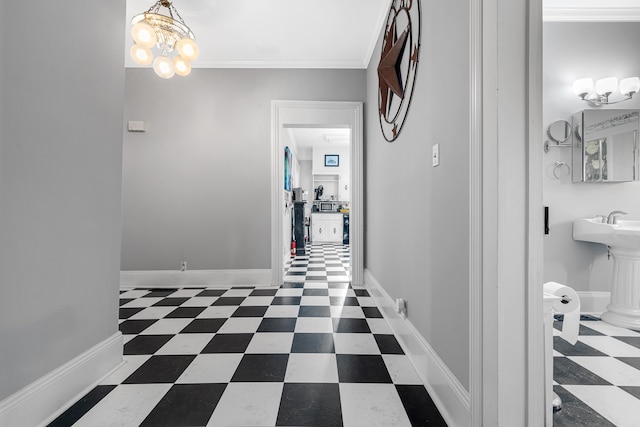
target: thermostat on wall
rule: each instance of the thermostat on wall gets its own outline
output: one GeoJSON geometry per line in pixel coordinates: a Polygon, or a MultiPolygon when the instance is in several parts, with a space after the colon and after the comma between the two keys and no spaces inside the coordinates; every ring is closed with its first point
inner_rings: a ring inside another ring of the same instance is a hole
{"type": "Polygon", "coordinates": [[[128,131],[131,132],[144,132],[146,131],[145,126],[145,122],[143,121],[128,121],[128,131]]]}

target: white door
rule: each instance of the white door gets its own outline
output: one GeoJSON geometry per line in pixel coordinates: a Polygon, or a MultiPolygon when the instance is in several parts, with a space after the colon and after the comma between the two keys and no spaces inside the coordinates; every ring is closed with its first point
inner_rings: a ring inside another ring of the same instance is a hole
{"type": "Polygon", "coordinates": [[[312,217],[312,222],[311,226],[312,230],[312,243],[321,243],[327,241],[327,228],[326,221],[318,219],[312,217]]]}
{"type": "Polygon", "coordinates": [[[333,242],[342,242],[342,215],[332,215],[337,218],[331,220],[326,223],[327,230],[328,241],[333,242]]]}

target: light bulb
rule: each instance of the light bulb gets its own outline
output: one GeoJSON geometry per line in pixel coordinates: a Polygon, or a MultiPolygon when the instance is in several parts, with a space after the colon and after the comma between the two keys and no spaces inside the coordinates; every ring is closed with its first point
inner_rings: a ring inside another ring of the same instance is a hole
{"type": "Polygon", "coordinates": [[[137,64],[142,65],[149,65],[153,60],[153,55],[150,49],[139,45],[140,44],[134,44],[130,50],[130,54],[132,58],[137,64]]]}
{"type": "Polygon", "coordinates": [[[157,75],[163,78],[168,79],[174,76],[176,70],[175,69],[174,64],[172,60],[165,56],[158,56],[153,62],[153,68],[157,75]]]}
{"type": "Polygon", "coordinates": [[[189,62],[180,56],[176,56],[173,61],[174,62],[175,70],[176,74],[180,76],[186,76],[190,74],[191,70],[191,66],[189,62]]]}
{"type": "Polygon", "coordinates": [[[590,78],[580,78],[582,79],[575,80],[573,84],[573,90],[574,94],[582,98],[583,98],[593,91],[593,80],[590,78]]]}
{"type": "Polygon", "coordinates": [[[142,21],[135,24],[132,29],[131,33],[133,38],[137,44],[144,47],[149,48],[156,44],[157,40],[157,36],[153,28],[148,24],[142,21]]]}
{"type": "Polygon", "coordinates": [[[199,48],[194,40],[190,38],[184,38],[179,40],[176,44],[176,48],[180,56],[182,56],[186,60],[190,62],[194,61],[198,58],[199,54],[199,48]]]}
{"type": "Polygon", "coordinates": [[[602,96],[612,93],[618,89],[618,79],[615,77],[611,77],[598,80],[595,85],[595,89],[597,94],[602,96]]]}
{"type": "Polygon", "coordinates": [[[640,77],[631,77],[627,78],[621,80],[619,85],[621,93],[626,96],[631,96],[639,91],[640,91],[640,77]]]}

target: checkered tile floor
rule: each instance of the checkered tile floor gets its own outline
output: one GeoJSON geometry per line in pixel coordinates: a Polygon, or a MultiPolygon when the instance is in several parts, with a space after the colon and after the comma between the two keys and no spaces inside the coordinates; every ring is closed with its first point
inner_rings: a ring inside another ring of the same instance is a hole
{"type": "MultiPolygon", "coordinates": [[[[554,415],[554,427],[590,426],[607,427],[613,426],[622,427],[640,426],[640,333],[608,324],[590,316],[582,316],[579,339],[575,346],[570,344],[559,336],[554,336],[554,390],[563,401],[563,409],[554,415]]],[[[558,334],[562,327],[562,321],[556,321],[554,334],[558,334]]]]}
{"type": "Polygon", "coordinates": [[[285,273],[284,282],[324,281],[325,282],[346,282],[350,281],[351,273],[349,249],[349,245],[335,244],[325,244],[323,245],[307,245],[306,251],[307,255],[296,256],[295,259],[288,261],[285,267],[285,273]]]}
{"type": "Polygon", "coordinates": [[[288,272],[298,273],[306,265],[306,274],[296,274],[280,288],[180,289],[135,289],[121,292],[120,329],[124,335],[124,364],[54,421],[49,426],[324,426],[447,426],[385,320],[365,289],[352,288],[348,282],[336,279],[348,277],[348,247],[309,247],[309,256],[298,257],[290,264],[288,272]]]}

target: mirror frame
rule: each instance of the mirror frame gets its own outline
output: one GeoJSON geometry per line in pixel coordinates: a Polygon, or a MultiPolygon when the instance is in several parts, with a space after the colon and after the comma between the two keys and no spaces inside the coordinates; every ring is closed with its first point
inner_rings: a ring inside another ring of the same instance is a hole
{"type": "Polygon", "coordinates": [[[640,134],[640,122],[638,118],[640,110],[636,109],[614,109],[600,110],[588,109],[577,112],[572,115],[572,134],[573,140],[572,147],[572,182],[577,183],[612,183],[635,182],[640,181],[640,158],[635,154],[640,144],[639,138],[640,134]],[[612,156],[616,146],[612,144],[614,140],[606,141],[611,137],[621,134],[620,123],[624,123],[630,116],[636,119],[629,122],[634,124],[631,129],[626,129],[624,133],[633,132],[633,152],[628,156],[621,156],[618,148],[616,158],[629,158],[631,163],[627,162],[627,168],[633,171],[631,179],[622,179],[617,175],[613,176],[610,172],[604,180],[604,172],[600,172],[600,177],[596,174],[595,178],[589,179],[590,174],[586,168],[587,164],[591,165],[589,158],[597,155],[599,165],[593,167],[596,171],[600,169],[612,172],[607,166],[611,166],[611,161],[607,163],[608,153],[612,156]],[[597,142],[598,148],[587,154],[587,145],[592,148],[597,142]],[[600,127],[596,130],[592,129],[596,124],[600,127]],[[603,127],[602,123],[611,123],[603,127]],[[605,114],[604,118],[597,115],[605,114]],[[614,126],[617,131],[613,131],[614,126]]]}
{"type": "Polygon", "coordinates": [[[550,139],[558,144],[561,144],[567,141],[571,138],[572,125],[568,120],[560,119],[553,122],[548,126],[547,131],[548,136],[550,139]],[[557,133],[564,130],[564,138],[558,136],[557,133]],[[560,129],[560,125],[563,125],[563,129],[560,129]]]}

